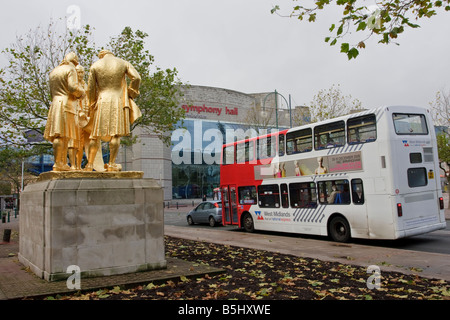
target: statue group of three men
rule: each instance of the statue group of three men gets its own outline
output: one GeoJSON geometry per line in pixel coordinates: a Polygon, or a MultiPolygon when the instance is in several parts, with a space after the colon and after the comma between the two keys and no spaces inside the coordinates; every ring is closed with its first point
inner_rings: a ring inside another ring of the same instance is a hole
{"type": "Polygon", "coordinates": [[[84,68],[78,64],[78,57],[72,52],[66,55],[62,63],[50,72],[49,79],[52,99],[44,134],[44,138],[53,144],[55,163],[53,167],[53,171],[81,170],[81,163],[84,148],[88,162],[85,167],[84,171],[121,171],[121,166],[115,163],[120,145],[120,137],[130,135],[130,125],[142,114],[133,99],[139,95],[140,75],[130,63],[114,56],[109,50],[101,50],[98,56],[99,60],[91,65],[87,86],[84,80],[84,68]],[[109,142],[110,152],[110,158],[109,163],[103,165],[103,160],[98,158],[97,152],[100,148],[102,141],[109,142]],[[131,81],[127,87],[126,76],[131,81]],[[67,162],[68,154],[71,167],[67,162]],[[97,162],[101,162],[101,166],[97,162]]]}

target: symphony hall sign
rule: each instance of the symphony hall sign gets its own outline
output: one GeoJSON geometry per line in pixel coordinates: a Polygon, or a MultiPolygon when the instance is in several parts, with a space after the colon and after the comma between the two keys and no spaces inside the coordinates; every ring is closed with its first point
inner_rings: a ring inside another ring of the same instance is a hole
{"type": "Polygon", "coordinates": [[[208,113],[217,114],[217,117],[221,115],[224,110],[224,114],[237,116],[238,114],[238,109],[237,107],[233,108],[224,107],[207,107],[204,103],[202,106],[190,105],[182,105],[182,108],[186,111],[187,115],[189,113],[195,113],[195,112],[199,114],[202,113],[208,113]]]}

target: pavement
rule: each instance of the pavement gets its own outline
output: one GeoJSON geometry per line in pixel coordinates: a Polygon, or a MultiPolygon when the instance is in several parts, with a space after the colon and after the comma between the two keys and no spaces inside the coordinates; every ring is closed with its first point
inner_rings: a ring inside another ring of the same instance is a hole
{"type": "MultiPolygon", "coordinates": [[[[165,225],[165,235],[174,237],[271,251],[303,257],[309,257],[322,260],[362,266],[377,265],[382,271],[394,271],[450,281],[450,256],[445,254],[431,253],[350,243],[344,244],[323,240],[285,236],[263,233],[247,233],[239,231],[226,231],[218,229],[211,229],[165,225]]],[[[18,261],[19,241],[19,218],[11,214],[9,222],[0,223],[0,241],[3,241],[4,229],[11,229],[11,238],[9,243],[0,242],[0,300],[13,299],[18,299],[26,297],[41,297],[72,292],[67,287],[65,281],[48,282],[31,273],[18,261]]],[[[86,278],[81,280],[82,290],[91,290],[117,286],[128,286],[178,278],[182,276],[194,276],[217,273],[223,270],[168,257],[167,269],[93,278],[86,278]]],[[[199,201],[191,201],[184,201],[165,203],[165,212],[172,212],[185,213],[192,209],[199,201]]],[[[446,208],[446,220],[450,220],[450,210],[446,208]]],[[[445,205],[449,195],[445,194],[445,205]]]]}

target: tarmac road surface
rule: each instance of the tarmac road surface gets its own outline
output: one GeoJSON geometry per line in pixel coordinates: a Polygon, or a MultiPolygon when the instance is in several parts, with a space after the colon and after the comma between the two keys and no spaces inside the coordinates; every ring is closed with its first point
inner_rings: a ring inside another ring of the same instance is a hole
{"type": "MultiPolygon", "coordinates": [[[[429,233],[402,239],[388,241],[384,240],[377,240],[355,239],[351,240],[352,243],[365,245],[408,250],[420,251],[432,253],[449,254],[450,256],[450,220],[447,220],[447,228],[429,233]]],[[[220,225],[213,228],[206,224],[200,225],[190,226],[187,224],[186,215],[189,210],[191,210],[192,206],[188,206],[170,210],[166,209],[164,214],[165,224],[168,225],[191,228],[210,229],[218,231],[229,231],[242,232],[237,229],[236,226],[224,226],[220,225]]],[[[259,234],[276,235],[298,238],[311,239],[315,239],[319,241],[328,241],[329,239],[325,237],[294,234],[257,231],[259,234]]]]}

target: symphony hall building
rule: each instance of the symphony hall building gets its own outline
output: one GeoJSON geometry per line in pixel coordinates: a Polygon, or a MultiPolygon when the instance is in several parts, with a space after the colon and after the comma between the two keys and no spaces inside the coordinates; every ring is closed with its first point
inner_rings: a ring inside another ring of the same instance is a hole
{"type": "Polygon", "coordinates": [[[248,94],[226,89],[212,87],[192,85],[183,89],[184,96],[180,105],[186,112],[184,122],[177,124],[178,129],[170,133],[172,141],[172,146],[165,146],[156,135],[152,135],[150,130],[135,129],[133,133],[138,136],[137,143],[130,147],[122,147],[116,162],[122,163],[122,170],[128,171],[132,170],[143,171],[145,178],[153,178],[159,181],[163,187],[165,200],[199,198],[204,194],[212,198],[213,189],[219,187],[220,181],[220,171],[219,162],[222,143],[243,139],[251,131],[255,135],[279,128],[290,128],[290,115],[285,98],[279,95],[275,105],[275,92],[248,94]],[[236,137],[228,134],[238,133],[236,137]]]}

